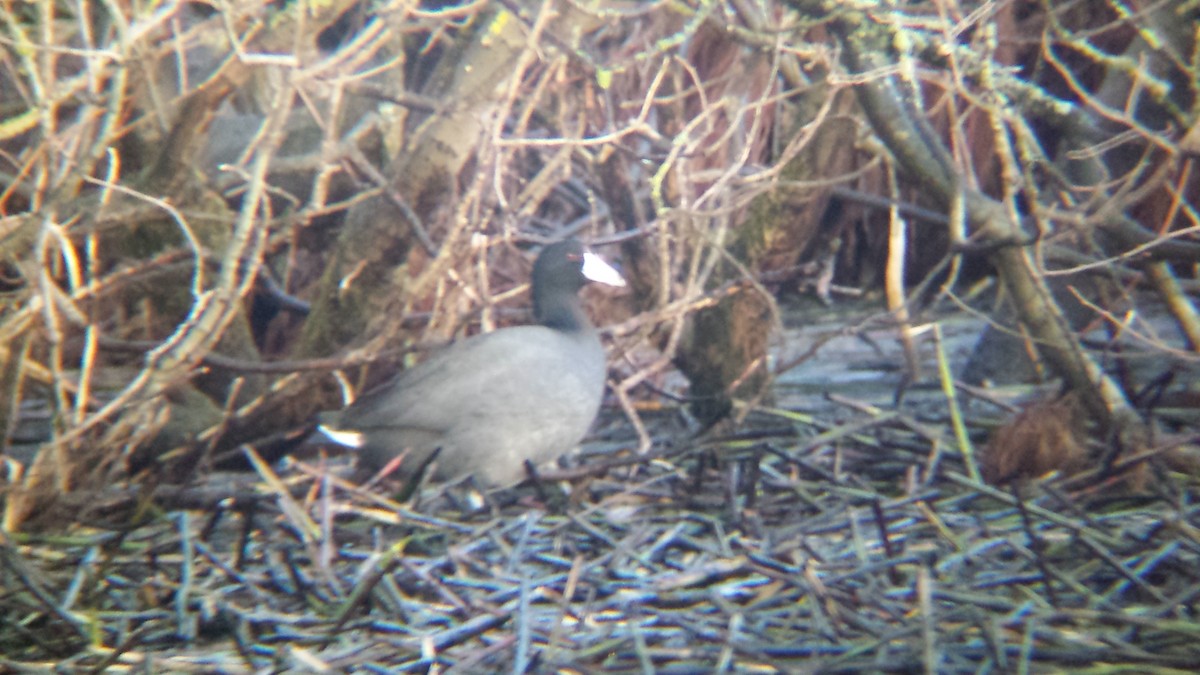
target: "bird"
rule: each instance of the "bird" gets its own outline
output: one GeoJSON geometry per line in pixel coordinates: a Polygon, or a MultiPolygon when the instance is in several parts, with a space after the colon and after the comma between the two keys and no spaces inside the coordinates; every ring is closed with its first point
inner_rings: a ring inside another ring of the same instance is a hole
{"type": "Polygon", "coordinates": [[[514,486],[527,476],[526,463],[543,464],[574,448],[581,441],[599,412],[607,371],[606,356],[597,331],[584,310],[578,293],[589,280],[619,288],[627,284],[618,271],[573,237],[544,247],[536,259],[531,273],[534,325],[507,327],[458,341],[366,394],[341,411],[322,414],[320,429],[333,442],[356,449],[358,465],[377,471],[405,452],[399,473],[419,477],[432,459],[436,479],[453,480],[470,474],[482,488],[514,486]]]}

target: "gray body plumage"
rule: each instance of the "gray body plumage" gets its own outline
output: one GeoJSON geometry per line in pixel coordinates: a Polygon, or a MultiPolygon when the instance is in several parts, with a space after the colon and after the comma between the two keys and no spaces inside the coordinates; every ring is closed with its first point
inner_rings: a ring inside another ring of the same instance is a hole
{"type": "Polygon", "coordinates": [[[451,346],[401,375],[383,388],[368,393],[348,409],[327,416],[331,427],[362,432],[365,443],[358,449],[360,463],[378,469],[406,448],[408,453],[400,470],[416,470],[439,447],[436,477],[454,478],[470,473],[487,486],[508,486],[526,477],[525,460],[539,465],[578,445],[596,416],[602,399],[606,371],[604,351],[596,331],[590,328],[577,332],[565,332],[541,326],[518,326],[476,336],[451,346]],[[471,377],[448,377],[448,373],[471,373],[471,377]]]}

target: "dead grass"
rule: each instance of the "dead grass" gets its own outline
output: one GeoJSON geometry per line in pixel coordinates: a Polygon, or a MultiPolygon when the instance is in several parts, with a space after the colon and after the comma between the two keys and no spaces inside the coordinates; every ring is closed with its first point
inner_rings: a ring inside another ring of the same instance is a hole
{"type": "Polygon", "coordinates": [[[821,671],[1030,672],[1103,665],[1152,672],[1188,671],[1200,656],[1194,612],[1200,591],[1200,551],[1193,478],[1162,471],[1142,494],[1118,493],[1096,475],[1073,479],[1071,489],[1049,483],[1024,488],[1022,497],[969,480],[958,459],[927,435],[950,433],[896,415],[864,416],[834,429],[818,429],[794,419],[781,430],[778,417],[762,417],[752,440],[715,441],[579,483],[568,501],[555,484],[500,493],[483,509],[468,508],[461,488],[428,488],[417,511],[357,488],[317,466],[294,461],[277,475],[262,466],[258,477],[215,475],[190,490],[159,491],[155,502],[188,510],[142,509],[146,524],[121,530],[77,527],[58,537],[27,535],[2,542],[0,664],[14,672],[81,671],[230,672],[355,670],[369,672],[778,672],[821,671]]]}

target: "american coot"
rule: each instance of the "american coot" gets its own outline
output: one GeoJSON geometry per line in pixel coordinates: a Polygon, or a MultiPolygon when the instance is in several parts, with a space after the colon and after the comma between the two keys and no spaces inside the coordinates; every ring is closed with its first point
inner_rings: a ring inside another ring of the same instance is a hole
{"type": "Polygon", "coordinates": [[[365,395],[342,411],[323,415],[321,428],[334,442],[359,449],[359,463],[376,470],[407,449],[400,471],[410,473],[420,469],[436,450],[436,476],[447,479],[472,474],[485,486],[509,486],[526,477],[525,462],[543,463],[574,447],[583,437],[598,412],[606,375],[606,357],[597,333],[583,309],[577,293],[589,279],[617,287],[626,285],[619,273],[576,240],[572,239],[546,246],[533,264],[532,285],[535,325],[504,328],[458,342],[365,395]]]}

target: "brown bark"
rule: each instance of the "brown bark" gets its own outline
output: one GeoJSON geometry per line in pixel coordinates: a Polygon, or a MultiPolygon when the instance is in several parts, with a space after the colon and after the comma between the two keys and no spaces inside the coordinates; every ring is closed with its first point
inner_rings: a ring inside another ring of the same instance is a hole
{"type": "MultiPolygon", "coordinates": [[[[1015,302],[1020,320],[1034,339],[1040,353],[1077,396],[1089,415],[1116,438],[1134,442],[1147,434],[1144,427],[1119,388],[1081,346],[1056,303],[1025,243],[1031,236],[1010,218],[1001,204],[963,183],[947,152],[923,123],[920,114],[904,105],[886,78],[866,78],[855,89],[874,130],[905,170],[948,209],[955,200],[963,199],[972,239],[988,251],[989,258],[1015,302]]],[[[840,19],[832,25],[843,44],[843,59],[852,72],[863,73],[879,65],[879,56],[886,53],[891,40],[886,30],[860,16],[840,19]]]]}

